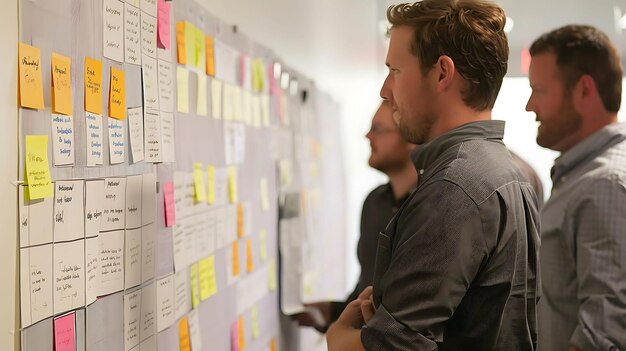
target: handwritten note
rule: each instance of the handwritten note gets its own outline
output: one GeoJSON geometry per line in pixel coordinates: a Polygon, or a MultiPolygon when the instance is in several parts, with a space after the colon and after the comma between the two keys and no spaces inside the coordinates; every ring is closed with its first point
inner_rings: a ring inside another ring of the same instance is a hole
{"type": "Polygon", "coordinates": [[[177,108],[178,112],[189,113],[189,70],[182,66],[177,66],[177,108]]]}
{"type": "Polygon", "coordinates": [[[157,61],[153,58],[144,54],[142,64],[142,75],[143,91],[144,107],[149,110],[159,110],[159,93],[158,82],[157,61]]]}
{"type": "Polygon", "coordinates": [[[142,161],[144,158],[144,136],[143,115],[143,111],[141,107],[137,107],[135,108],[129,108],[128,111],[129,135],[131,150],[132,162],[135,163],[142,161]]]}
{"type": "Polygon", "coordinates": [[[84,181],[57,181],[55,184],[54,209],[54,242],[70,241],[84,237],[84,230],[85,226],[84,217],[84,181]]]}
{"type": "Polygon", "coordinates": [[[99,255],[100,273],[101,284],[100,285],[99,296],[103,295],[107,295],[124,289],[124,230],[119,230],[99,234],[99,243],[100,251],[99,255]]]}
{"type": "Polygon", "coordinates": [[[84,212],[85,232],[85,237],[93,237],[98,235],[100,230],[101,222],[103,211],[104,189],[104,180],[91,180],[85,182],[85,208],[84,212]]]}
{"type": "Polygon", "coordinates": [[[118,0],[103,0],[103,55],[108,58],[120,62],[124,62],[124,3],[118,0]]]}
{"type": "Polygon", "coordinates": [[[155,237],[156,223],[151,223],[142,228],[142,262],[141,275],[142,283],[154,278],[155,264],[155,237]]]}
{"type": "Polygon", "coordinates": [[[238,199],[238,189],[237,172],[237,168],[234,166],[230,166],[228,169],[228,190],[229,198],[231,203],[236,203],[238,199]]]}
{"type": "Polygon", "coordinates": [[[29,200],[47,198],[53,196],[53,186],[51,181],[47,150],[48,144],[48,135],[26,135],[26,162],[25,162],[29,195],[29,200]]]}
{"type": "Polygon", "coordinates": [[[174,87],[172,63],[162,60],[158,60],[158,72],[159,102],[160,110],[166,112],[174,112],[174,98],[173,94],[174,87]]]}
{"type": "Polygon", "coordinates": [[[108,106],[109,110],[109,117],[115,118],[123,121],[126,117],[125,84],[125,80],[124,71],[118,69],[114,67],[111,67],[110,81],[109,102],[108,106]]]}
{"type": "Polygon", "coordinates": [[[41,63],[40,49],[20,42],[18,47],[19,81],[19,95],[20,105],[27,108],[40,109],[44,109],[43,86],[41,63]]]}
{"type": "Polygon", "coordinates": [[[109,178],[105,180],[104,192],[103,209],[103,217],[101,223],[101,230],[106,231],[124,229],[125,225],[125,200],[126,178],[109,178]]]}
{"type": "Polygon", "coordinates": [[[140,22],[141,22],[139,9],[127,3],[125,6],[125,62],[136,65],[141,65],[141,41],[140,22]]]}
{"type": "Polygon", "coordinates": [[[205,36],[206,56],[206,74],[212,77],[216,76],[215,75],[215,61],[214,46],[213,37],[209,36],[205,36]]]}
{"type": "Polygon", "coordinates": [[[85,56],[84,79],[84,102],[86,111],[98,115],[102,115],[102,62],[85,56]]]}
{"type": "Polygon", "coordinates": [[[71,62],[70,58],[53,52],[51,57],[52,81],[52,112],[60,114],[71,115],[72,111],[71,71],[71,62]]]}
{"type": "Polygon", "coordinates": [[[195,309],[200,303],[200,292],[199,269],[199,263],[195,263],[189,266],[190,278],[190,286],[191,296],[192,308],[195,309]]]}
{"type": "Polygon", "coordinates": [[[157,1],[155,0],[141,0],[141,10],[151,16],[156,17],[157,13],[157,1]]]}
{"type": "Polygon", "coordinates": [[[174,275],[174,287],[175,309],[175,319],[179,319],[191,310],[192,306],[190,290],[188,279],[188,273],[186,268],[184,269],[177,269],[174,275]]]}
{"type": "Polygon", "coordinates": [[[207,107],[208,100],[207,81],[207,77],[204,73],[200,72],[197,76],[198,77],[197,82],[197,116],[207,116],[208,106],[207,107]]]}
{"type": "Polygon", "coordinates": [[[103,140],[102,119],[102,115],[86,112],[85,116],[86,120],[85,122],[86,144],[87,167],[91,167],[101,165],[103,164],[103,140]]]}
{"type": "Polygon", "coordinates": [[[177,54],[177,59],[179,64],[184,65],[187,63],[186,50],[186,43],[185,32],[186,22],[181,21],[176,23],[176,32],[177,54]]]}
{"type": "Polygon", "coordinates": [[[62,166],[73,165],[75,157],[74,152],[74,137],[73,120],[72,116],[69,116],[57,114],[52,114],[52,124],[53,156],[54,166],[62,166]]]}
{"type": "Polygon", "coordinates": [[[194,188],[194,200],[197,202],[206,202],[206,194],[207,196],[205,183],[204,168],[201,162],[195,162],[193,166],[194,188]]]}
{"type": "Polygon", "coordinates": [[[140,290],[124,295],[124,350],[129,351],[138,345],[140,341],[140,328],[141,306],[141,290],[140,290]]]}
{"type": "Polygon", "coordinates": [[[172,181],[168,181],[163,184],[164,203],[165,217],[165,223],[166,227],[170,227],[174,225],[176,221],[175,209],[174,202],[174,186],[172,181]]]}
{"type": "Polygon", "coordinates": [[[162,161],[161,129],[161,120],[158,111],[146,110],[144,111],[145,145],[145,161],[154,163],[162,161]]]}
{"type": "Polygon", "coordinates": [[[99,239],[96,235],[96,237],[87,238],[85,241],[85,251],[86,273],[85,281],[86,285],[85,289],[86,299],[86,306],[96,301],[100,287],[100,277],[99,254],[99,239]]]}
{"type": "Polygon", "coordinates": [[[140,334],[141,338],[144,339],[150,337],[155,334],[156,318],[157,312],[156,307],[157,309],[156,284],[158,284],[154,282],[141,289],[141,314],[140,323],[141,327],[140,334]]]}
{"type": "Polygon", "coordinates": [[[167,328],[173,324],[175,320],[174,307],[174,288],[173,275],[171,275],[158,280],[157,279],[156,295],[157,317],[157,333],[167,328]]]}
{"type": "Polygon", "coordinates": [[[209,298],[217,293],[217,288],[215,270],[215,256],[210,256],[199,261],[199,273],[200,295],[200,300],[203,301],[209,298]]]}
{"type": "Polygon", "coordinates": [[[157,32],[158,34],[158,44],[159,48],[168,49],[170,46],[170,4],[164,0],[158,0],[157,8],[158,14],[157,32]]]}
{"type": "Polygon", "coordinates": [[[24,327],[49,317],[53,315],[53,245],[49,244],[27,248],[20,249],[20,265],[22,325],[24,327]]]}
{"type": "Polygon", "coordinates": [[[78,240],[71,242],[54,244],[54,313],[57,314],[81,307],[85,306],[85,280],[84,257],[84,240],[78,240]]]}
{"type": "Polygon", "coordinates": [[[141,251],[142,245],[141,241],[142,237],[142,232],[141,227],[137,229],[128,229],[125,233],[125,257],[124,261],[125,265],[124,283],[125,289],[128,289],[138,285],[141,283],[142,252],[141,251]]]}
{"type": "Polygon", "coordinates": [[[162,152],[162,162],[166,163],[170,163],[175,161],[175,145],[174,122],[174,117],[173,113],[169,112],[160,112],[161,120],[161,130],[162,152]]]}
{"type": "Polygon", "coordinates": [[[157,21],[156,17],[147,14],[142,12],[141,15],[141,28],[142,50],[143,54],[156,59],[157,35],[156,31],[157,27],[157,21]]]}
{"type": "Polygon", "coordinates": [[[145,225],[156,221],[157,190],[156,181],[156,173],[146,173],[143,176],[142,188],[143,186],[142,195],[142,224],[145,225]]]}
{"type": "Polygon", "coordinates": [[[54,319],[54,339],[55,351],[74,351],[76,347],[75,318],[75,313],[74,312],[54,319]]]}
{"type": "Polygon", "coordinates": [[[191,351],[191,346],[189,332],[188,318],[187,317],[180,319],[179,326],[179,341],[180,351],[191,351]]]}
{"type": "Polygon", "coordinates": [[[133,229],[141,227],[142,223],[142,187],[143,175],[136,175],[134,176],[128,176],[126,182],[126,194],[125,198],[126,204],[126,208],[125,229],[133,229]]]}
{"type": "Polygon", "coordinates": [[[112,165],[122,163],[125,161],[125,141],[124,126],[124,122],[120,120],[112,118],[108,118],[109,144],[109,150],[110,162],[112,165]]]}
{"type": "Polygon", "coordinates": [[[193,61],[194,67],[198,69],[201,73],[205,68],[206,64],[206,41],[205,36],[201,29],[194,27],[192,36],[193,38],[193,55],[194,59],[193,61]]]}
{"type": "Polygon", "coordinates": [[[27,189],[23,184],[18,187],[18,201],[19,223],[19,243],[20,247],[26,247],[30,245],[29,221],[29,202],[26,201],[26,195],[27,189]]]}

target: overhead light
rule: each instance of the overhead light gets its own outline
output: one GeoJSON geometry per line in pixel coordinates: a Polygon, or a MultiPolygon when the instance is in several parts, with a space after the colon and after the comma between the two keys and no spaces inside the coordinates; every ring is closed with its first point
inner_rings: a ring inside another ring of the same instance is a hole
{"type": "Polygon", "coordinates": [[[284,91],[285,90],[289,87],[290,77],[288,73],[286,72],[282,72],[281,77],[281,87],[284,91]]]}
{"type": "Polygon", "coordinates": [[[506,21],[505,25],[504,30],[506,33],[510,33],[513,30],[514,26],[514,21],[511,17],[507,16],[506,17],[506,21]]]}
{"type": "Polygon", "coordinates": [[[619,34],[621,33],[622,29],[626,29],[626,14],[622,14],[621,8],[619,6],[615,5],[614,4],[613,10],[614,14],[615,28],[616,33],[619,34]]]}

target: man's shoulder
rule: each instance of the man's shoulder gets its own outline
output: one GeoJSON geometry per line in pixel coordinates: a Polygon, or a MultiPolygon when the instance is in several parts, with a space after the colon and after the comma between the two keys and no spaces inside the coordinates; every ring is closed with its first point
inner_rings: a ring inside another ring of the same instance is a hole
{"type": "Polygon", "coordinates": [[[388,196],[391,192],[391,187],[389,183],[385,183],[378,186],[369,192],[367,196],[366,197],[365,202],[378,200],[379,199],[383,197],[388,196]]]}

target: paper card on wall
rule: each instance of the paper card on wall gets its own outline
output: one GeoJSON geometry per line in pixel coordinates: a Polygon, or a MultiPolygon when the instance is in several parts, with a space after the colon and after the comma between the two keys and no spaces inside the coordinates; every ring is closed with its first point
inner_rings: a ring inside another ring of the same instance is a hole
{"type": "Polygon", "coordinates": [[[223,88],[222,97],[222,109],[223,107],[222,116],[225,121],[230,121],[234,120],[233,97],[233,88],[231,84],[225,83],[223,88]]]}
{"type": "Polygon", "coordinates": [[[217,78],[229,84],[238,84],[238,68],[240,53],[218,40],[214,39],[214,47],[216,70],[216,78],[217,78]]]}
{"type": "Polygon", "coordinates": [[[166,227],[172,227],[176,223],[176,219],[174,201],[174,186],[172,181],[168,181],[163,184],[164,203],[165,219],[165,223],[166,227]]]}
{"type": "Polygon", "coordinates": [[[262,123],[261,110],[261,98],[258,94],[254,94],[252,98],[252,126],[255,128],[260,128],[262,123]]]}
{"type": "Polygon", "coordinates": [[[120,229],[124,229],[125,225],[125,202],[126,178],[105,178],[103,208],[103,217],[101,223],[101,231],[107,231],[120,229]]]}
{"type": "Polygon", "coordinates": [[[138,290],[124,295],[124,350],[129,351],[140,344],[140,333],[141,299],[141,290],[138,290]]]}
{"type": "Polygon", "coordinates": [[[230,332],[231,336],[231,351],[241,351],[240,347],[239,336],[240,335],[239,328],[239,321],[237,320],[231,324],[231,328],[230,332]]]}
{"type": "Polygon", "coordinates": [[[208,183],[208,195],[207,200],[209,204],[215,204],[216,199],[215,188],[215,167],[212,165],[208,165],[207,167],[208,183]]]}
{"type": "Polygon", "coordinates": [[[238,240],[237,225],[237,206],[233,204],[234,205],[226,205],[224,214],[226,223],[225,224],[225,233],[226,237],[230,242],[238,240]]]}
{"type": "Polygon", "coordinates": [[[161,332],[173,324],[175,320],[174,309],[174,289],[173,274],[156,281],[156,295],[157,317],[157,332],[161,332]]]}
{"type": "Polygon", "coordinates": [[[142,60],[141,53],[141,28],[140,26],[141,22],[140,9],[129,4],[125,4],[125,62],[136,65],[141,65],[142,60]]]}
{"type": "Polygon", "coordinates": [[[156,283],[153,282],[142,288],[141,299],[140,332],[140,337],[145,340],[147,338],[155,334],[157,307],[156,283]]]}
{"type": "Polygon", "coordinates": [[[169,49],[170,45],[170,4],[164,0],[158,0],[157,8],[158,14],[158,21],[157,25],[158,41],[159,48],[169,49]]]}
{"type": "Polygon", "coordinates": [[[199,311],[195,310],[188,313],[189,329],[191,345],[192,350],[199,351],[197,350],[202,350],[202,338],[200,322],[199,315],[199,311]]]}
{"type": "Polygon", "coordinates": [[[93,237],[98,235],[100,231],[103,214],[104,190],[104,180],[91,180],[85,182],[85,237],[93,237]]]}
{"type": "Polygon", "coordinates": [[[230,166],[228,169],[228,188],[229,198],[231,203],[236,203],[238,200],[238,189],[237,172],[237,168],[234,166],[230,166]]]}
{"type": "Polygon", "coordinates": [[[54,243],[54,282],[53,286],[54,292],[54,313],[56,314],[79,308],[85,306],[85,293],[84,240],[78,240],[73,242],[59,243],[54,243]]]}
{"type": "Polygon", "coordinates": [[[181,221],[174,226],[172,234],[173,246],[174,265],[177,269],[181,269],[189,265],[193,260],[193,255],[195,247],[193,232],[193,228],[189,225],[189,221],[181,221]]]}
{"type": "Polygon", "coordinates": [[[143,174],[142,189],[142,224],[145,225],[156,221],[157,190],[156,173],[147,173],[143,174]]]}
{"type": "Polygon", "coordinates": [[[24,327],[49,317],[53,315],[53,245],[49,244],[28,248],[20,249],[20,270],[22,305],[22,326],[24,327]]]}
{"type": "Polygon", "coordinates": [[[175,271],[174,277],[174,287],[175,309],[175,319],[179,319],[191,310],[192,306],[191,295],[188,278],[188,272],[186,268],[175,271]]]}
{"type": "Polygon", "coordinates": [[[142,341],[141,342],[139,347],[139,351],[157,351],[156,338],[153,336],[149,337],[149,338],[142,341]]]}
{"type": "Polygon", "coordinates": [[[128,176],[126,183],[126,210],[125,227],[128,229],[139,228],[142,224],[142,187],[143,175],[138,175],[134,176],[128,176]]]}
{"type": "Polygon", "coordinates": [[[277,275],[276,268],[277,270],[275,258],[273,258],[269,261],[268,265],[269,269],[268,280],[268,284],[270,291],[272,291],[276,290],[277,284],[277,275]]]}
{"type": "Polygon", "coordinates": [[[206,58],[206,74],[212,77],[216,76],[215,75],[215,61],[214,44],[213,37],[209,36],[205,36],[206,58]]]}
{"type": "Polygon", "coordinates": [[[136,229],[129,229],[125,231],[125,272],[124,276],[125,282],[124,284],[125,290],[141,284],[142,253],[141,251],[142,247],[142,231],[141,227],[136,229]]]}
{"type": "Polygon", "coordinates": [[[208,108],[207,105],[208,101],[207,96],[208,95],[207,88],[207,77],[204,73],[200,72],[197,76],[198,77],[197,82],[197,116],[207,116],[207,112],[208,108]]]}
{"type": "Polygon", "coordinates": [[[19,96],[20,106],[35,109],[44,109],[43,86],[40,49],[20,42],[18,47],[19,81],[19,96]]]}
{"type": "Polygon", "coordinates": [[[175,140],[174,121],[174,117],[173,113],[169,112],[160,112],[161,120],[161,131],[162,153],[162,162],[166,163],[170,163],[175,162],[175,140]]]}
{"type": "Polygon", "coordinates": [[[25,164],[27,177],[26,180],[28,187],[29,200],[48,198],[53,196],[53,185],[51,181],[48,159],[48,135],[26,135],[26,149],[25,154],[26,160],[25,164]]]}
{"type": "Polygon", "coordinates": [[[74,145],[74,136],[73,117],[59,114],[52,114],[52,124],[53,156],[54,166],[64,166],[73,165],[75,160],[74,145]]]}
{"type": "Polygon", "coordinates": [[[143,115],[143,111],[141,107],[137,107],[135,108],[129,108],[128,111],[129,136],[131,149],[132,162],[135,163],[142,161],[144,158],[144,138],[143,115]]]}
{"type": "Polygon", "coordinates": [[[246,125],[251,126],[252,126],[252,93],[246,90],[244,90],[242,94],[242,113],[243,121],[246,125]]]}
{"type": "Polygon", "coordinates": [[[261,178],[260,183],[261,206],[264,211],[268,211],[269,210],[269,206],[268,183],[267,178],[261,178]]]}
{"type": "Polygon", "coordinates": [[[99,239],[96,235],[96,237],[87,238],[85,241],[85,260],[86,264],[85,289],[85,298],[86,306],[94,302],[95,302],[99,293],[100,285],[99,249],[99,239]]]}
{"type": "Polygon", "coordinates": [[[244,326],[245,326],[244,320],[244,316],[240,315],[237,322],[238,324],[238,339],[240,351],[245,349],[245,330],[244,326]]]}
{"type": "Polygon", "coordinates": [[[221,81],[216,79],[211,79],[211,97],[212,115],[214,119],[222,119],[222,89],[223,85],[221,81]]]}
{"type": "Polygon", "coordinates": [[[155,233],[156,229],[156,223],[150,223],[142,228],[142,258],[141,279],[142,283],[154,278],[155,266],[155,253],[156,245],[155,241],[156,235],[155,233]]]}
{"type": "Polygon", "coordinates": [[[174,172],[173,178],[174,190],[174,200],[175,212],[177,216],[183,218],[184,216],[184,200],[185,172],[174,172]]]}
{"type": "Polygon", "coordinates": [[[53,52],[51,57],[52,81],[52,87],[51,91],[52,97],[51,101],[52,113],[55,113],[67,115],[72,115],[72,101],[71,78],[71,58],[53,52]]]}
{"type": "Polygon", "coordinates": [[[23,184],[18,187],[18,200],[19,222],[19,243],[20,247],[25,247],[30,246],[29,227],[29,202],[26,201],[26,194],[27,188],[23,184]]]}
{"type": "Polygon", "coordinates": [[[142,61],[142,73],[143,95],[144,107],[148,110],[159,110],[159,99],[158,101],[159,94],[158,81],[157,60],[144,54],[142,61]]]}
{"type": "Polygon", "coordinates": [[[244,208],[243,203],[238,203],[237,206],[237,237],[241,239],[244,235],[244,208]]]}
{"type": "Polygon", "coordinates": [[[200,303],[200,292],[199,269],[199,263],[195,263],[189,266],[190,280],[190,286],[191,296],[192,308],[195,309],[200,303]]]}
{"type": "Polygon", "coordinates": [[[205,183],[204,168],[201,162],[195,162],[193,165],[194,189],[194,198],[195,202],[207,202],[206,194],[207,195],[205,183]]]}
{"type": "Polygon", "coordinates": [[[54,242],[69,241],[85,237],[84,206],[84,181],[55,181],[54,211],[54,242]]]}
{"type": "Polygon", "coordinates": [[[125,78],[124,71],[118,69],[114,67],[111,67],[110,78],[109,103],[108,102],[109,113],[109,117],[115,118],[123,121],[126,117],[125,83],[125,78]]]}
{"type": "Polygon", "coordinates": [[[118,0],[103,0],[103,56],[115,61],[124,62],[124,3],[118,0]]]}
{"type": "Polygon", "coordinates": [[[90,167],[101,165],[103,164],[103,138],[102,115],[96,114],[87,111],[85,117],[86,118],[85,127],[87,150],[86,149],[87,166],[90,167]]]}
{"type": "Polygon", "coordinates": [[[120,291],[124,289],[124,240],[125,242],[124,230],[116,230],[118,231],[104,232],[99,234],[99,247],[100,283],[100,287],[98,296],[106,295],[120,291]]]}
{"type": "Polygon", "coordinates": [[[267,232],[265,229],[261,229],[259,234],[260,248],[260,259],[263,261],[267,260],[267,232]]]}
{"type": "Polygon", "coordinates": [[[200,300],[204,301],[217,293],[217,288],[215,270],[215,256],[210,256],[203,259],[199,262],[199,268],[200,300]]]}
{"type": "Polygon", "coordinates": [[[157,15],[157,0],[140,0],[141,2],[141,10],[151,16],[156,17],[157,15]]]}
{"type": "Polygon", "coordinates": [[[109,150],[110,162],[112,165],[122,163],[125,161],[125,143],[124,122],[120,120],[112,118],[107,118],[108,122],[109,140],[109,150]]]}
{"type": "Polygon", "coordinates": [[[270,123],[270,105],[269,94],[263,94],[261,97],[261,109],[262,123],[264,127],[269,127],[270,123]]]}
{"type": "Polygon", "coordinates": [[[182,66],[177,66],[177,111],[184,113],[189,113],[189,70],[182,66]]]}
{"type": "Polygon", "coordinates": [[[54,223],[53,207],[54,199],[52,197],[41,200],[31,201],[29,203],[29,238],[28,242],[31,246],[49,243],[53,242],[53,221],[54,223]]]}
{"type": "Polygon", "coordinates": [[[163,60],[158,60],[158,72],[159,102],[160,110],[166,112],[174,112],[174,100],[173,91],[174,87],[173,76],[173,69],[171,63],[163,60]]]}
{"type": "Polygon", "coordinates": [[[254,339],[258,339],[260,333],[259,330],[258,313],[258,309],[256,305],[254,305],[251,310],[251,318],[252,322],[251,323],[252,331],[252,335],[254,339]]]}
{"type": "Polygon", "coordinates": [[[145,144],[145,161],[155,163],[162,161],[162,143],[161,139],[162,135],[161,130],[161,119],[158,111],[144,110],[145,144]]]}
{"type": "MultiPolygon", "coordinates": [[[[142,51],[143,54],[156,59],[157,37],[156,29],[157,27],[157,21],[156,17],[142,12],[141,15],[141,29],[142,51]]],[[[142,61],[146,58],[142,57],[142,61]]]]}
{"type": "Polygon", "coordinates": [[[189,332],[188,318],[187,317],[180,319],[179,326],[179,346],[180,351],[191,351],[191,346],[189,332]]]}
{"type": "Polygon", "coordinates": [[[54,319],[54,351],[74,351],[76,347],[75,314],[74,312],[68,314],[54,319]]]}
{"type": "Polygon", "coordinates": [[[250,273],[254,270],[254,263],[253,250],[252,239],[248,238],[247,240],[246,238],[246,270],[249,274],[250,273]]]}
{"type": "Polygon", "coordinates": [[[228,168],[220,168],[215,170],[215,186],[216,204],[221,205],[229,203],[228,184],[228,168]]]}
{"type": "Polygon", "coordinates": [[[187,44],[185,38],[186,40],[185,33],[185,29],[187,22],[181,21],[176,23],[176,32],[177,54],[177,59],[179,64],[184,65],[187,63],[186,46],[192,43],[187,44]]]}
{"type": "Polygon", "coordinates": [[[98,115],[102,115],[102,62],[85,56],[84,81],[84,102],[86,111],[98,115]]]}

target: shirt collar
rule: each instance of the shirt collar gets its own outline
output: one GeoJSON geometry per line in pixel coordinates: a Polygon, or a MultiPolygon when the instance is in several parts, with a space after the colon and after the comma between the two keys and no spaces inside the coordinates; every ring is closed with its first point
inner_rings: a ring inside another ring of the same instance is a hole
{"type": "Polygon", "coordinates": [[[568,150],[556,159],[551,171],[552,180],[554,182],[577,166],[586,161],[595,158],[609,148],[626,139],[626,123],[614,123],[604,127],[580,142],[568,150]]]}
{"type": "Polygon", "coordinates": [[[465,141],[481,139],[492,139],[503,140],[505,122],[498,120],[487,120],[468,123],[460,126],[447,132],[424,144],[412,151],[411,156],[413,162],[419,174],[423,174],[425,169],[432,165],[438,157],[451,147],[457,144],[465,141]]]}

